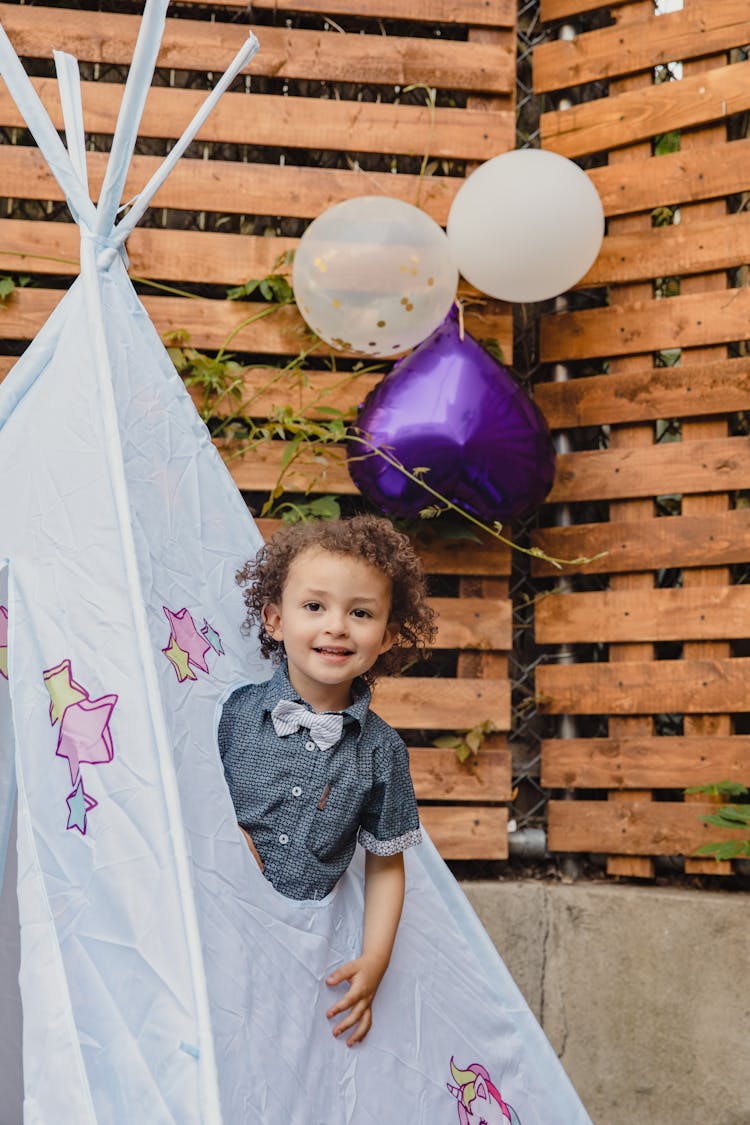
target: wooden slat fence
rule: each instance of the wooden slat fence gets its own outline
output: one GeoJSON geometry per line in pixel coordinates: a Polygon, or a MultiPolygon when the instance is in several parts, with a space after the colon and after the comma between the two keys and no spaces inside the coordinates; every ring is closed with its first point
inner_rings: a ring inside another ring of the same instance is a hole
{"type": "MultiPolygon", "coordinates": [[[[655,855],[684,855],[686,872],[729,873],[732,865],[690,858],[698,844],[723,837],[699,819],[712,803],[683,796],[684,787],[728,780],[750,783],[749,697],[750,588],[745,584],[750,556],[750,446],[747,422],[750,394],[748,359],[747,216],[743,210],[750,177],[742,115],[750,105],[750,20],[745,3],[685,0],[681,11],[656,15],[652,2],[608,4],[575,0],[542,0],[542,18],[572,23],[597,10],[597,28],[539,46],[534,55],[534,90],[573,103],[541,115],[542,146],[589,163],[609,220],[600,258],[578,286],[590,299],[571,294],[568,308],[542,317],[541,359],[568,367],[569,379],[540,386],[536,397],[554,428],[568,431],[575,451],[562,457],[551,500],[572,505],[573,526],[544,528],[534,542],[553,556],[606,553],[560,590],[540,596],[536,613],[536,642],[551,647],[549,660],[536,671],[539,707],[550,716],[576,716],[580,737],[547,739],[542,746],[542,782],[551,788],[585,792],[582,800],[554,799],[549,804],[549,844],[556,851],[607,854],[609,873],[649,877],[655,855]],[[577,663],[555,663],[555,645],[574,651],[577,663]],[[661,156],[658,141],[666,135],[676,142],[661,156]]],[[[552,567],[538,559],[533,569],[541,581],[552,574],[552,567]]]]}
{"type": "MultiPolygon", "coordinates": [[[[514,147],[516,4],[511,0],[308,0],[253,0],[224,0],[211,4],[180,1],[173,7],[126,189],[127,200],[146,182],[253,24],[262,50],[220,104],[157,197],[128,246],[131,276],[187,292],[180,295],[140,284],[146,306],[160,333],[188,332],[191,346],[214,354],[231,338],[231,351],[243,364],[237,388],[257,421],[285,402],[316,417],[327,403],[351,412],[379,377],[371,373],[343,378],[353,359],[333,365],[326,345],[314,349],[303,378],[293,372],[269,387],[268,364],[282,365],[308,344],[301,318],[291,305],[246,324],[265,302],[225,300],[225,289],[269,274],[282,253],[293,249],[306,222],[333,204],[358,195],[383,194],[419,204],[442,225],[468,166],[514,147]],[[427,157],[430,175],[418,174],[427,157]],[[451,29],[443,39],[436,24],[451,29]]],[[[440,674],[382,681],[376,692],[376,707],[412,744],[412,766],[424,821],[447,859],[499,859],[507,856],[507,803],[511,796],[510,758],[504,734],[510,726],[508,551],[488,544],[420,539],[419,549],[438,589],[440,674]],[[465,729],[490,719],[497,728],[472,764],[460,765],[453,751],[429,744],[437,733],[465,729]]],[[[77,270],[78,240],[55,183],[0,81],[0,274],[33,279],[0,307],[0,379],[49,316],[77,270]]],[[[33,81],[57,128],[63,121],[50,59],[53,47],[76,55],[84,67],[82,88],[91,190],[97,198],[142,6],[132,1],[102,13],[94,1],[64,5],[0,3],[0,21],[34,76],[33,81]]],[[[236,445],[219,439],[236,483],[255,495],[269,491],[278,480],[287,443],[279,439],[238,457],[236,445]]],[[[321,461],[299,459],[284,481],[288,493],[355,493],[339,447],[321,461]]],[[[465,327],[478,337],[496,338],[506,355],[512,355],[511,311],[496,301],[468,310],[465,327]]],[[[211,413],[225,420],[238,409],[232,396],[217,401],[211,413]]],[[[263,534],[272,535],[279,521],[261,520],[263,534]]],[[[192,389],[198,407],[205,406],[202,391],[192,389]]]]}

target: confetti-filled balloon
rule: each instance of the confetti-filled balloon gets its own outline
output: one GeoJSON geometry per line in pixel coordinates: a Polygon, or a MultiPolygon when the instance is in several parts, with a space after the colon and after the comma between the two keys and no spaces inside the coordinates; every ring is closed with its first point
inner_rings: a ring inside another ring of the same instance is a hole
{"type": "Polygon", "coordinates": [[[449,214],[447,233],[459,270],[468,281],[483,292],[497,298],[517,302],[541,301],[568,290],[585,275],[597,257],[604,232],[603,207],[592,181],[575,163],[553,152],[527,149],[508,152],[483,163],[458,190],[449,214]]]}
{"type": "Polygon", "coordinates": [[[449,500],[487,522],[514,518],[540,505],[553,483],[555,464],[554,447],[543,415],[514,377],[467,334],[461,341],[457,316],[452,312],[442,326],[409,356],[400,361],[366,399],[358,417],[356,431],[365,443],[353,439],[348,445],[350,474],[361,492],[385,514],[412,518],[438,501],[371,449],[380,448],[411,471],[423,471],[423,480],[449,500]]]}
{"type": "Polygon", "coordinates": [[[336,348],[361,352],[374,356],[390,356],[409,350],[426,338],[443,320],[455,297],[458,273],[446,235],[436,222],[417,208],[402,201],[381,196],[364,196],[342,202],[324,212],[306,229],[295,254],[292,285],[301,315],[317,335],[336,348]]]}

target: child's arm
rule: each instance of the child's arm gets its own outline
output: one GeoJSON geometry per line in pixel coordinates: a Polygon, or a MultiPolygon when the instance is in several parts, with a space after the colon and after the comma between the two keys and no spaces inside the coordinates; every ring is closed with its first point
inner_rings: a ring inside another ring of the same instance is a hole
{"type": "Polygon", "coordinates": [[[326,983],[332,987],[349,980],[349,991],[326,1012],[329,1019],[348,1010],[348,1015],[334,1028],[333,1035],[338,1036],[354,1026],[354,1033],[346,1040],[349,1047],[365,1038],[372,1024],[372,1002],[389,963],[403,906],[405,885],[403,852],[390,856],[380,856],[367,851],[366,856],[365,879],[365,905],[362,956],[338,969],[328,977],[326,983]]]}
{"type": "Polygon", "coordinates": [[[245,838],[249,848],[261,872],[264,872],[264,864],[258,852],[251,835],[247,830],[240,825],[239,827],[245,838]]]}

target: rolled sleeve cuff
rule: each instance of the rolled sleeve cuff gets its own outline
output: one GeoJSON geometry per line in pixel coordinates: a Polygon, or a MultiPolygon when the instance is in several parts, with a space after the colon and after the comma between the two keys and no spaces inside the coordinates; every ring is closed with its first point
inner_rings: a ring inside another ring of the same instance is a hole
{"type": "Polygon", "coordinates": [[[421,827],[401,835],[387,840],[380,840],[364,829],[360,827],[359,836],[359,841],[365,849],[376,855],[383,856],[391,856],[402,852],[422,841],[421,827]]]}

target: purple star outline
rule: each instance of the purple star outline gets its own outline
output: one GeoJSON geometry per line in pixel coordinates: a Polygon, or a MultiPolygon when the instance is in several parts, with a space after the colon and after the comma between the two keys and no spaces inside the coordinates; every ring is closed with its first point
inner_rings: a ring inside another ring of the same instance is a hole
{"type": "Polygon", "coordinates": [[[85,835],[87,831],[87,813],[97,806],[97,802],[84,791],[82,778],[79,778],[78,783],[66,799],[69,811],[68,820],[66,827],[69,830],[75,827],[81,835],[85,835]]]}
{"type": "MultiPolygon", "coordinates": [[[[7,649],[8,645],[8,612],[7,607],[0,605],[0,649],[7,649]]],[[[0,675],[7,679],[8,677],[0,665],[0,675]]]]}
{"type": "Polygon", "coordinates": [[[208,674],[209,670],[205,660],[205,655],[213,646],[201,636],[188,610],[184,608],[175,613],[163,605],[164,612],[170,625],[170,634],[178,645],[188,656],[188,663],[208,674]]]}
{"type": "Polygon", "coordinates": [[[75,783],[80,771],[80,764],[84,763],[97,765],[111,761],[114,755],[113,741],[109,725],[113,709],[118,700],[117,694],[103,696],[96,700],[86,699],[68,706],[63,713],[56,755],[68,759],[72,783],[75,783]]]}

